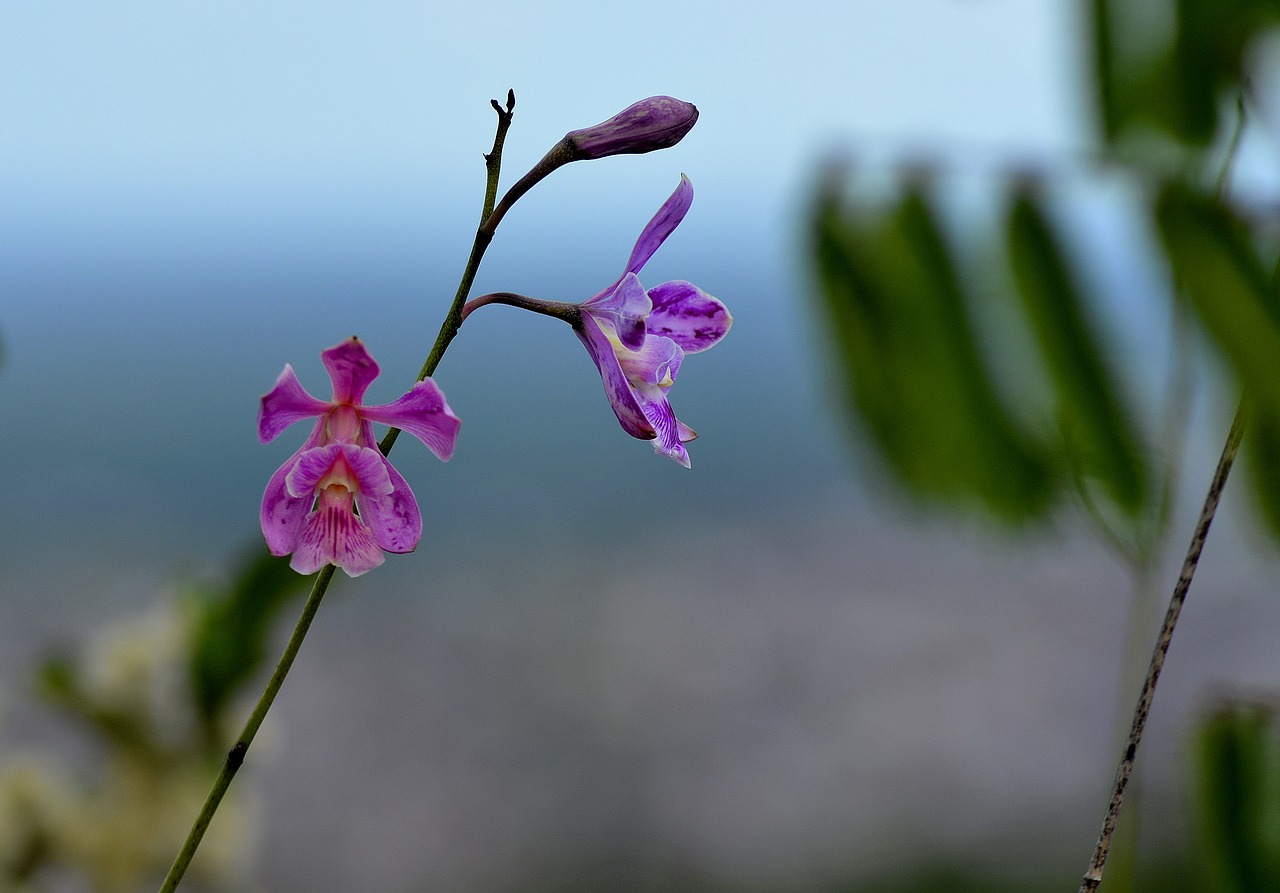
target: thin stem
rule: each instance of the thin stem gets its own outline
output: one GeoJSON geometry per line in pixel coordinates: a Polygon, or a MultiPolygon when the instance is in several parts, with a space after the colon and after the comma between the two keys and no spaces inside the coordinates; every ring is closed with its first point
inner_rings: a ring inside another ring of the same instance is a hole
{"type": "Polygon", "coordinates": [[[480,307],[492,304],[503,304],[517,307],[560,319],[574,326],[583,314],[580,305],[571,303],[542,300],[510,292],[497,292],[480,296],[466,302],[462,310],[461,316],[464,321],[472,312],[480,307]]]}
{"type": "Polygon", "coordinates": [[[230,750],[197,818],[158,892],[171,893],[176,889],[233,779],[243,762],[247,751],[282,685],[301,647],[303,641],[335,571],[334,565],[327,565],[319,573],[288,643],[272,675],[234,746],[230,750]]]}
{"type": "Polygon", "coordinates": [[[1157,682],[1184,602],[1194,576],[1209,529],[1216,512],[1227,478],[1238,451],[1244,428],[1244,403],[1243,398],[1237,411],[1209,488],[1157,640],[1134,714],[1131,727],[1113,784],[1112,794],[1090,866],[1083,877],[1078,893],[1094,893],[1099,886],[1136,754],[1150,710],[1157,682]]]}
{"type": "MultiPolygon", "coordinates": [[[[244,760],[245,755],[286,677],[334,575],[335,566],[331,564],[320,571],[280,661],[235,744],[228,753],[202,808],[183,845],[160,888],[158,893],[171,893],[176,890],[226,792],[244,760]]],[[[492,216],[500,172],[502,148],[511,123],[515,102],[514,92],[509,90],[505,109],[493,99],[492,104],[499,117],[493,148],[486,156],[487,182],[481,224],[457,293],[431,351],[417,380],[422,381],[434,371],[461,323],[461,311],[485,249],[492,237],[493,227],[484,228],[492,216]]],[[[389,454],[398,436],[399,430],[392,427],[379,445],[382,454],[389,454]]]]}
{"type": "MultiPolygon", "coordinates": [[[[515,103],[514,91],[509,90],[505,109],[495,100],[490,102],[499,116],[493,148],[486,156],[487,182],[481,222],[477,230],[470,254],[453,301],[440,329],[435,342],[416,380],[421,382],[434,372],[449,344],[457,334],[462,322],[462,310],[485,252],[493,237],[496,226],[494,206],[500,174],[502,152],[506,135],[512,120],[515,103]]],[[[388,453],[398,438],[400,430],[392,427],[378,445],[384,455],[388,453]]]]}

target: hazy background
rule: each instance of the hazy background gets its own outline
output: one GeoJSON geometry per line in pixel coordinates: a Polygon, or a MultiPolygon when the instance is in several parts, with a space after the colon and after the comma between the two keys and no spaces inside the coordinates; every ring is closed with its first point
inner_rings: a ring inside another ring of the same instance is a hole
{"type": "MultiPolygon", "coordinates": [[[[215,568],[255,538],[261,486],[305,432],[263,448],[254,435],[257,400],[288,361],[313,393],[328,394],[318,351],[357,333],[384,367],[370,400],[391,401],[413,380],[453,293],[476,225],[495,117],[488,99],[517,91],[503,180],[508,185],[566,131],[600,121],[637,99],[663,92],[698,104],[699,125],[675,150],[566,167],[529,194],[505,220],[475,287],[574,301],[615,279],[640,228],[686,172],[697,190],[691,215],[645,270],[646,283],[688,278],[728,303],[737,322],[722,346],[685,362],[672,405],[699,432],[689,473],[619,430],[587,355],[563,324],[495,306],[469,320],[435,376],[464,423],[455,459],[444,466],[407,440],[396,457],[422,503],[428,531],[419,550],[358,581],[339,579],[239,785],[254,790],[262,836],[247,874],[276,890],[522,889],[618,875],[651,886],[689,877],[751,889],[872,876],[933,861],[1061,869],[1065,889],[1084,865],[1110,775],[1127,582],[1121,566],[1070,526],[1019,541],[927,522],[895,506],[843,438],[830,396],[803,261],[801,216],[820,161],[836,153],[876,166],[904,159],[941,160],[976,178],[1003,161],[1054,159],[1086,150],[1092,130],[1078,74],[1074,3],[1026,0],[823,3],[463,4],[0,4],[0,400],[6,517],[0,542],[0,741],[31,749],[66,732],[23,701],[23,669],[43,648],[157,603],[170,585],[215,568]]],[[[1224,687],[1275,685],[1280,617],[1261,555],[1228,526],[1211,542],[1153,720],[1151,800],[1177,804],[1181,738],[1190,710],[1224,687]]],[[[1086,227],[1102,245],[1125,234],[1102,205],[1086,227]]],[[[1205,406],[1209,450],[1231,407],[1205,406]]],[[[1141,286],[1115,334],[1144,323],[1141,286]]],[[[1176,838],[1179,820],[1169,818],[1150,838],[1176,838]]]]}

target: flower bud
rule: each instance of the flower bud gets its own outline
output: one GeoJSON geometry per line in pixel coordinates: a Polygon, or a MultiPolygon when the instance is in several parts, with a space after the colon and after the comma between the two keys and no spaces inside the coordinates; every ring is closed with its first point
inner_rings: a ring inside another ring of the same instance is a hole
{"type": "Polygon", "coordinates": [[[698,118],[698,109],[692,104],[667,96],[654,96],[635,103],[609,119],[592,127],[572,131],[565,136],[563,143],[572,153],[572,160],[596,159],[617,154],[639,154],[674,146],[691,130],[698,118]]]}

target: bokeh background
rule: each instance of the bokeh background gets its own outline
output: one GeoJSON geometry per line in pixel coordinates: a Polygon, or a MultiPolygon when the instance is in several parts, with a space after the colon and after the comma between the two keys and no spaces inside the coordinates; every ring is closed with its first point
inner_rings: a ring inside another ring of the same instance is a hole
{"type": "MultiPolygon", "coordinates": [[[[454,291],[477,220],[495,117],[488,100],[517,92],[503,179],[508,185],[568,130],[596,123],[643,96],[668,93],[699,105],[698,127],[674,150],[565,167],[533,191],[502,224],[475,288],[580,300],[616,277],[640,228],[686,172],[697,190],[692,213],[646,269],[646,283],[688,278],[728,303],[737,321],[724,344],[685,363],[672,403],[699,433],[688,472],[618,430],[588,357],[563,324],[494,306],[469,319],[435,376],[464,423],[455,458],[445,466],[408,441],[396,459],[423,504],[428,533],[418,550],[357,581],[339,579],[239,781],[245,827],[235,881],[247,890],[857,889],[938,870],[1074,884],[1093,843],[1130,694],[1122,685],[1129,584],[1123,565],[1069,516],[1018,535],[925,515],[900,504],[836,412],[802,224],[823,163],[836,156],[873,170],[920,161],[945,165],[961,188],[1010,163],[1040,164],[1087,153],[1095,138],[1075,6],[1065,0],[659,3],[614,7],[573,3],[0,4],[0,394],[6,513],[0,545],[0,753],[57,755],[89,772],[95,748],[28,693],[39,656],[161,607],[188,580],[210,578],[255,542],[260,487],[303,435],[257,444],[255,406],[287,361],[316,394],[328,388],[318,351],[358,333],[384,368],[370,399],[391,401],[412,382],[454,291]]],[[[1145,851],[1177,854],[1185,840],[1185,741],[1193,717],[1223,691],[1269,690],[1277,683],[1275,561],[1229,490],[1163,684],[1139,781],[1145,851]]],[[[1081,196],[1079,233],[1097,252],[1097,275],[1128,295],[1109,317],[1113,342],[1158,366],[1164,349],[1141,337],[1153,313],[1151,272],[1118,263],[1134,236],[1103,195],[1081,196]]],[[[1188,492],[1201,491],[1233,406],[1206,389],[1196,407],[1188,492]]]]}

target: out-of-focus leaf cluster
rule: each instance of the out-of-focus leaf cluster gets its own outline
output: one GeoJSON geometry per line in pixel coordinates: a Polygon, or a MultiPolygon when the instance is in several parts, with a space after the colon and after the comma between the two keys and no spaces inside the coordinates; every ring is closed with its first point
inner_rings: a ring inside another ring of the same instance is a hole
{"type": "MultiPolygon", "coordinates": [[[[107,893],[134,891],[158,883],[181,844],[192,815],[197,814],[217,766],[225,756],[239,719],[229,708],[261,671],[270,623],[282,607],[298,596],[310,580],[288,570],[287,560],[268,556],[258,547],[223,586],[194,587],[144,615],[99,631],[81,646],[46,660],[37,673],[36,692],[78,723],[92,743],[93,771],[70,771],[48,755],[13,759],[0,766],[0,890],[40,889],[52,879],[76,877],[82,888],[107,893]]],[[[235,815],[211,829],[194,869],[213,888],[232,874],[236,855],[246,842],[243,809],[231,804],[235,815]]]]}
{"type": "MultiPolygon", "coordinates": [[[[1132,406],[1130,359],[1109,345],[1097,309],[1127,300],[1126,294],[1094,294],[1093,258],[1082,256],[1047,196],[1054,188],[1052,167],[1034,181],[1012,170],[996,187],[1003,201],[994,237],[983,241],[969,224],[947,226],[939,211],[943,190],[911,175],[891,200],[857,198],[849,170],[823,180],[811,217],[811,243],[821,316],[835,352],[837,387],[858,427],[901,489],[923,503],[973,506],[1016,522],[1042,517],[1065,500],[1079,498],[1108,534],[1140,552],[1167,517],[1168,493],[1179,472],[1166,458],[1180,452],[1166,441],[1174,432],[1149,430],[1166,407],[1132,406]],[[1015,369],[1007,359],[1012,351],[1027,358],[1015,369]],[[1021,334],[1017,347],[1006,342],[1008,331],[1021,334]]],[[[1266,243],[1260,219],[1237,208],[1209,171],[1229,164],[1247,108],[1254,52],[1268,28],[1280,24],[1280,2],[1259,0],[1094,0],[1087,10],[1100,137],[1098,155],[1125,188],[1168,270],[1170,312],[1150,325],[1167,327],[1177,301],[1188,319],[1216,345],[1248,398],[1248,454],[1256,500],[1273,531],[1280,535],[1280,301],[1271,269],[1277,247],[1266,243]]]]}

